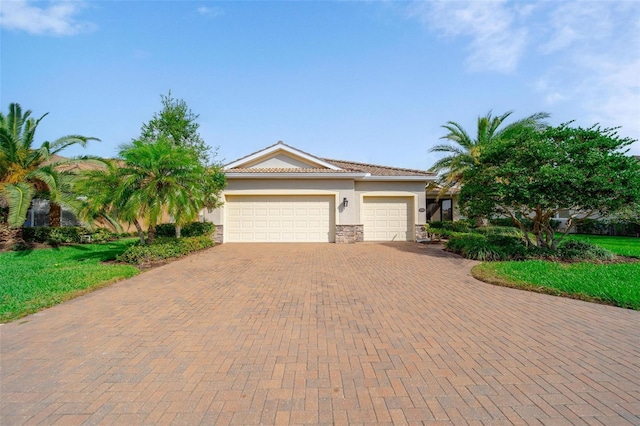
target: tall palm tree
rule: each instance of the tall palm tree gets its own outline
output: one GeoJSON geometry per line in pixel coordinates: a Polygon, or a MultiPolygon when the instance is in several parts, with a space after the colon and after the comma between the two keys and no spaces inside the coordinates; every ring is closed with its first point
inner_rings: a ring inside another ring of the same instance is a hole
{"type": "Polygon", "coordinates": [[[117,232],[122,230],[122,223],[134,224],[143,245],[145,241],[143,229],[138,219],[138,212],[134,210],[128,201],[134,188],[123,187],[123,176],[121,160],[104,159],[102,167],[82,171],[75,182],[75,192],[82,195],[80,204],[77,212],[80,219],[87,224],[95,224],[108,227],[117,232]]]}
{"type": "Polygon", "coordinates": [[[441,174],[437,183],[445,192],[449,189],[463,183],[462,178],[464,171],[477,162],[482,147],[500,138],[507,138],[522,128],[531,128],[540,129],[546,127],[544,120],[551,116],[545,112],[540,112],[500,128],[504,122],[514,111],[509,111],[500,116],[493,116],[490,110],[484,117],[478,117],[476,138],[472,138],[458,122],[450,121],[442,127],[449,131],[439,139],[447,139],[452,144],[440,144],[431,148],[428,152],[440,152],[450,154],[438,160],[429,170],[441,174]]]}
{"type": "Polygon", "coordinates": [[[78,135],[63,136],[52,142],[44,141],[38,149],[34,147],[34,138],[37,127],[46,114],[37,119],[32,118],[30,109],[24,112],[19,104],[11,102],[7,116],[0,112],[0,206],[7,212],[0,220],[0,225],[4,230],[2,239],[11,239],[19,235],[19,231],[26,219],[26,215],[32,200],[36,197],[50,200],[52,203],[74,208],[76,196],[72,193],[72,182],[75,174],[69,167],[75,163],[87,161],[83,159],[56,161],[54,155],[72,145],[78,144],[84,147],[88,141],[100,139],[78,135]]]}
{"type": "Polygon", "coordinates": [[[125,162],[121,169],[122,179],[116,197],[127,202],[122,203],[127,212],[136,212],[146,220],[148,228],[148,243],[152,243],[155,236],[155,229],[165,213],[170,214],[176,222],[177,237],[181,226],[195,219],[206,201],[205,187],[201,184],[206,171],[199,161],[197,154],[193,149],[175,145],[165,137],[161,137],[153,143],[139,139],[122,147],[120,156],[125,162]]]}

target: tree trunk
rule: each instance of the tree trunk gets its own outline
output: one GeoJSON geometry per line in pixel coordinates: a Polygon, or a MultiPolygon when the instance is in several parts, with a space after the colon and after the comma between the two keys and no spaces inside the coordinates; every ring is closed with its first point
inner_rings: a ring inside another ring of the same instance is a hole
{"type": "Polygon", "coordinates": [[[25,244],[22,234],[22,228],[15,228],[11,227],[5,222],[0,222],[0,249],[11,249],[16,246],[23,245],[25,244]]]}
{"type": "Polygon", "coordinates": [[[146,243],[145,239],[144,232],[140,224],[136,218],[135,220],[134,218],[133,223],[136,229],[137,230],[141,245],[145,245],[146,243]]]}
{"type": "Polygon", "coordinates": [[[175,234],[176,238],[181,238],[181,225],[175,224],[175,234]]]}
{"type": "Polygon", "coordinates": [[[49,226],[52,227],[60,227],[61,225],[61,207],[58,203],[50,202],[49,215],[49,226]]]}
{"type": "Polygon", "coordinates": [[[155,238],[156,231],[155,226],[151,225],[148,228],[147,232],[148,236],[147,241],[148,244],[152,244],[155,238]]]}
{"type": "Polygon", "coordinates": [[[486,227],[489,225],[489,221],[488,218],[484,217],[477,217],[476,219],[475,217],[476,223],[476,227],[486,227]]]}

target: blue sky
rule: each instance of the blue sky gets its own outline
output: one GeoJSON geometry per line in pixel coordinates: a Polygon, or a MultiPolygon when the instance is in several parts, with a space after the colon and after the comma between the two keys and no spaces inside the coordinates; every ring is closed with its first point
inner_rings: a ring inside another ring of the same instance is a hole
{"type": "MultiPolygon", "coordinates": [[[[552,125],[576,119],[576,125],[622,126],[619,134],[640,140],[640,2],[591,1],[497,2],[361,2],[55,1],[3,0],[0,4],[1,39],[0,106],[5,113],[10,102],[17,102],[37,116],[50,112],[38,129],[39,142],[74,133],[101,138],[86,149],[67,150],[66,155],[116,156],[118,146],[138,136],[142,124],[161,108],[160,95],[169,92],[185,101],[200,117],[201,135],[209,145],[219,147],[218,159],[228,162],[281,140],[318,156],[412,168],[427,169],[438,157],[427,152],[445,132],[440,126],[453,119],[473,133],[477,117],[491,110],[497,115],[512,109],[517,119],[542,110],[552,114],[552,125]]],[[[630,148],[633,154],[640,155],[639,141],[630,148]]]]}

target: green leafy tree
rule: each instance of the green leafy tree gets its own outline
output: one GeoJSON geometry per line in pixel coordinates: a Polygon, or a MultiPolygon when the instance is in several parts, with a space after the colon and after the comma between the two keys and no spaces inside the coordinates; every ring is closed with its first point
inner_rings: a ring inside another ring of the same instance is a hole
{"type": "Polygon", "coordinates": [[[544,120],[551,116],[547,113],[540,112],[507,125],[503,126],[504,122],[514,111],[510,111],[498,116],[493,116],[491,111],[482,117],[478,117],[475,137],[471,136],[458,122],[450,121],[442,127],[449,132],[440,138],[451,142],[446,144],[438,144],[428,151],[448,154],[434,163],[430,171],[441,174],[433,187],[439,189],[439,196],[445,195],[447,191],[464,183],[464,172],[476,164],[483,148],[494,141],[502,138],[506,138],[523,128],[540,129],[546,125],[544,120]]]}
{"type": "Polygon", "coordinates": [[[19,230],[24,223],[29,206],[35,197],[49,200],[53,206],[62,205],[74,210],[77,206],[77,198],[73,190],[73,180],[77,177],[72,167],[81,162],[93,161],[87,158],[57,161],[55,155],[66,148],[76,144],[84,147],[88,141],[99,139],[78,135],[63,136],[52,142],[45,141],[38,147],[34,147],[36,129],[46,114],[37,119],[32,118],[30,109],[24,112],[18,103],[10,103],[8,115],[0,114],[0,206],[6,210],[6,214],[2,215],[0,226],[3,240],[19,239],[19,230]]]}
{"type": "Polygon", "coordinates": [[[141,132],[139,139],[151,142],[163,137],[176,145],[190,148],[194,150],[203,165],[209,164],[212,159],[210,149],[201,137],[199,133],[199,123],[197,122],[199,115],[193,113],[184,100],[172,98],[171,91],[166,95],[161,95],[162,110],[154,115],[150,121],[142,125],[141,132]]]}
{"type": "Polygon", "coordinates": [[[143,227],[139,220],[137,208],[129,202],[134,189],[130,186],[124,185],[123,180],[125,176],[121,160],[104,159],[102,167],[83,171],[75,182],[75,190],[78,194],[82,194],[81,201],[78,211],[78,215],[85,223],[108,227],[117,232],[122,232],[122,223],[134,224],[142,245],[146,242],[143,227]]]}
{"type": "MultiPolygon", "coordinates": [[[[222,167],[215,160],[216,150],[212,151],[200,136],[198,119],[199,115],[193,113],[184,100],[173,98],[170,91],[167,95],[161,95],[162,109],[159,113],[154,114],[153,118],[142,126],[140,140],[153,142],[164,139],[176,146],[188,149],[193,151],[204,171],[200,176],[200,182],[192,187],[194,194],[202,190],[206,193],[198,202],[198,210],[204,208],[213,209],[220,205],[219,196],[226,183],[226,179],[222,167]]],[[[169,206],[170,214],[176,222],[176,237],[180,237],[181,224],[184,222],[183,217],[192,219],[197,218],[199,212],[192,213],[186,205],[182,209],[175,206],[169,206]]]]}
{"type": "Polygon", "coordinates": [[[507,215],[524,233],[529,244],[533,244],[527,231],[531,231],[535,236],[535,243],[538,247],[556,250],[558,244],[571,229],[583,220],[596,215],[605,217],[622,208],[640,201],[640,166],[633,158],[625,155],[624,148],[633,143],[632,139],[619,137],[615,129],[602,129],[595,126],[587,129],[570,127],[570,123],[538,131],[530,128],[524,128],[483,148],[476,162],[463,173],[464,184],[461,189],[460,200],[464,212],[470,216],[487,215],[507,215]],[[565,232],[558,237],[551,223],[559,210],[569,209],[565,232]],[[530,220],[533,224],[532,229],[526,229],[525,223],[530,220]]]}
{"type": "MultiPolygon", "coordinates": [[[[136,212],[147,221],[148,235],[147,243],[152,243],[155,236],[155,229],[165,213],[172,214],[178,229],[184,224],[194,220],[205,203],[205,188],[202,184],[202,176],[206,174],[206,170],[198,160],[196,153],[187,147],[178,146],[162,136],[155,142],[138,140],[121,148],[120,157],[125,161],[120,170],[122,178],[117,197],[125,198],[126,211],[136,212]]],[[[179,229],[176,234],[179,238],[179,229]]]]}

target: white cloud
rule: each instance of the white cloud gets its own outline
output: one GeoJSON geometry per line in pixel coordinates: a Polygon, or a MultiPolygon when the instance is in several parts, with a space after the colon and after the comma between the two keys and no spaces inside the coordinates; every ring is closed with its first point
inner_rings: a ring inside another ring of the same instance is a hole
{"type": "Polygon", "coordinates": [[[622,126],[620,134],[638,139],[640,135],[640,5],[622,2],[608,3],[581,2],[577,3],[562,3],[549,12],[550,29],[546,39],[540,41],[540,50],[543,59],[553,61],[556,65],[547,69],[536,85],[537,91],[547,99],[553,98],[555,93],[563,93],[559,101],[565,102],[582,115],[588,125],[599,123],[606,127],[622,126]]]}
{"type": "Polygon", "coordinates": [[[75,17],[84,6],[84,2],[78,1],[58,1],[52,2],[46,7],[37,6],[32,2],[25,0],[3,0],[0,4],[0,25],[9,30],[25,31],[31,34],[40,35],[46,34],[63,35],[72,35],[93,30],[96,26],[90,22],[77,21],[75,17]]]}
{"type": "Polygon", "coordinates": [[[196,9],[197,13],[203,16],[215,17],[220,16],[224,14],[224,10],[222,8],[218,7],[213,7],[201,6],[196,9]]]}
{"type": "Polygon", "coordinates": [[[606,2],[567,2],[558,4],[550,12],[545,20],[545,26],[550,34],[549,40],[540,46],[541,51],[546,54],[568,49],[586,42],[597,43],[610,36],[612,31],[611,8],[606,2]]]}
{"type": "Polygon", "coordinates": [[[525,4],[521,7],[511,6],[505,1],[448,2],[438,1],[432,2],[414,2],[409,9],[409,16],[418,19],[430,28],[435,30],[448,38],[453,38],[461,36],[469,38],[467,64],[472,71],[492,71],[507,73],[514,71],[526,48],[529,36],[527,28],[519,25],[520,21],[528,16],[535,7],[530,4],[525,4]]]}
{"type": "Polygon", "coordinates": [[[462,39],[465,43],[467,65],[471,71],[507,73],[513,72],[530,79],[532,91],[540,97],[541,102],[559,111],[563,109],[569,110],[566,114],[580,119],[580,125],[591,125],[598,122],[607,127],[622,126],[621,134],[640,139],[640,3],[624,1],[600,1],[524,2],[499,0],[469,2],[417,1],[408,6],[409,19],[417,19],[429,29],[447,39],[462,39]],[[524,59],[534,65],[526,69],[520,66],[524,59]]]}

